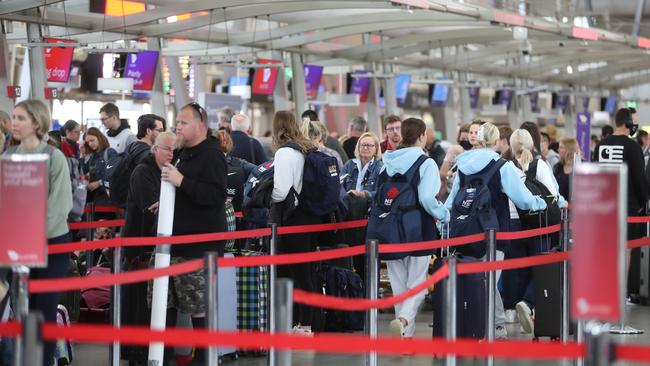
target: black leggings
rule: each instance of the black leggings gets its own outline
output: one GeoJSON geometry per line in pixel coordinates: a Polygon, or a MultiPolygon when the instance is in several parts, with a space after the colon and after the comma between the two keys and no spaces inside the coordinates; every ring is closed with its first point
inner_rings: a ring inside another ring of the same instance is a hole
{"type": "MultiPolygon", "coordinates": [[[[30,311],[39,311],[43,314],[45,322],[56,322],[57,308],[61,295],[60,291],[50,293],[42,293],[29,296],[29,305],[30,311]]],[[[44,268],[33,269],[30,274],[30,280],[37,279],[57,278],[64,277],[67,271],[69,264],[69,254],[48,255],[48,266],[44,268]]],[[[44,342],[43,363],[44,366],[50,366],[53,364],[56,342],[44,342]]],[[[48,244],[57,244],[69,242],[71,237],[69,233],[54,238],[48,239],[48,244]]]]}
{"type": "MultiPolygon", "coordinates": [[[[317,270],[317,264],[312,262],[280,266],[278,268],[278,278],[284,277],[293,279],[294,284],[294,288],[317,293],[321,292],[320,282],[317,270]]],[[[280,236],[277,249],[279,253],[289,253],[312,252],[316,251],[317,241],[319,236],[318,233],[300,233],[280,236]]],[[[299,323],[304,326],[312,326],[313,329],[318,330],[323,326],[322,310],[299,304],[294,304],[293,313],[294,324],[299,323]]],[[[283,222],[283,226],[306,225],[318,224],[322,223],[322,219],[298,208],[293,216],[283,222]]]]}

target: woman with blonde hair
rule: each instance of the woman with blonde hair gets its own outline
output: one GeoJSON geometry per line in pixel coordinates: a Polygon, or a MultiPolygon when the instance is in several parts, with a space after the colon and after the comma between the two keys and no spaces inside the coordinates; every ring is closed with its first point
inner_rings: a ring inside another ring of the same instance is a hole
{"type": "Polygon", "coordinates": [[[336,159],[340,170],[343,165],[342,158],[338,152],[325,146],[324,141],[325,136],[323,132],[324,127],[321,122],[317,121],[303,121],[301,127],[301,132],[311,140],[316,146],[319,151],[336,159]]]}
{"type": "MultiPolygon", "coordinates": [[[[534,326],[532,318],[532,309],[534,309],[534,290],[532,278],[532,271],[528,268],[523,269],[507,270],[503,272],[503,301],[506,312],[506,321],[515,322],[515,309],[519,321],[525,333],[532,333],[534,326]]],[[[540,156],[534,156],[535,147],[533,138],[527,129],[518,129],[513,132],[510,138],[510,145],[514,159],[522,172],[522,180],[525,180],[527,175],[532,176],[544,186],[550,195],[557,197],[558,193],[548,165],[540,156]]],[[[510,241],[507,246],[506,255],[508,259],[527,257],[548,251],[550,245],[548,237],[536,237],[510,241]]],[[[510,231],[519,231],[525,229],[520,219],[520,213],[510,200],[510,231]]]]}
{"type": "MultiPolygon", "coordinates": [[[[274,146],[277,150],[274,157],[274,179],[271,197],[272,201],[269,220],[284,226],[303,225],[310,225],[323,223],[323,218],[315,215],[301,207],[297,198],[304,189],[313,189],[313,187],[303,187],[303,174],[305,162],[305,155],[307,151],[316,148],[313,142],[301,132],[299,124],[296,120],[293,113],[289,111],[277,111],[273,119],[272,126],[272,138],[274,146]],[[290,146],[288,144],[298,147],[300,150],[290,146]]],[[[285,266],[281,266],[279,276],[291,278],[296,288],[311,292],[319,292],[323,290],[318,288],[319,281],[314,263],[301,263],[285,266]]],[[[302,233],[280,236],[278,244],[278,253],[286,253],[312,252],[316,250],[318,239],[318,233],[302,233]]],[[[321,329],[324,323],[322,310],[297,304],[294,307],[294,333],[311,334],[312,328],[321,329]]]]}
{"type": "Polygon", "coordinates": [[[559,148],[560,162],[554,167],[554,174],[559,186],[559,191],[562,196],[566,198],[567,202],[571,200],[570,189],[570,177],[573,172],[574,158],[576,154],[580,154],[580,148],[576,138],[565,138],[560,141],[559,148]]]}
{"type": "MultiPolygon", "coordinates": [[[[47,225],[46,229],[47,241],[49,245],[64,243],[71,241],[67,222],[68,214],[72,208],[72,191],[68,165],[62,152],[46,143],[44,139],[49,129],[51,118],[48,107],[42,102],[38,100],[27,100],[19,103],[14,107],[12,121],[12,138],[19,141],[19,145],[8,147],[4,154],[47,154],[49,158],[47,165],[48,183],[47,214],[47,225]]],[[[67,254],[48,255],[47,262],[47,267],[32,269],[30,279],[60,278],[64,276],[68,268],[69,258],[67,254]]],[[[41,311],[46,322],[56,322],[56,317],[58,300],[61,294],[56,292],[31,295],[29,301],[30,311],[41,311]]],[[[55,342],[45,342],[42,364],[48,366],[54,363],[55,342]]]]}
{"type": "MultiPolygon", "coordinates": [[[[538,211],[546,208],[546,203],[542,198],[533,196],[526,187],[521,177],[521,173],[512,162],[504,162],[495,150],[500,136],[498,128],[490,122],[480,125],[474,138],[474,148],[458,156],[457,162],[458,174],[445,204],[452,214],[450,229],[452,236],[460,236],[474,234],[476,232],[457,232],[462,226],[454,221],[460,205],[465,201],[472,201],[474,192],[466,184],[466,180],[478,174],[488,174],[494,169],[491,179],[484,183],[490,191],[491,205],[496,217],[488,218],[498,223],[497,231],[510,231],[509,198],[518,207],[528,210],[538,211]]],[[[485,257],[487,252],[486,243],[483,241],[457,247],[458,252],[470,257],[481,258],[485,257]]],[[[505,316],[500,296],[497,296],[497,307],[496,332],[498,338],[505,338],[507,334],[505,327],[505,316]]],[[[500,240],[497,244],[497,250],[504,251],[506,243],[500,240]]]]}

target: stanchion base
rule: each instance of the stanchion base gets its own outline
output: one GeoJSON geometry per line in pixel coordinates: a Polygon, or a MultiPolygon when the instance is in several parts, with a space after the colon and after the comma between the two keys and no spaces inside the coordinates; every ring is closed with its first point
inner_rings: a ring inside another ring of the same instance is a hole
{"type": "Polygon", "coordinates": [[[625,335],[632,335],[643,334],[644,330],[637,329],[629,326],[625,326],[617,325],[616,326],[612,326],[609,332],[612,334],[625,335]]]}

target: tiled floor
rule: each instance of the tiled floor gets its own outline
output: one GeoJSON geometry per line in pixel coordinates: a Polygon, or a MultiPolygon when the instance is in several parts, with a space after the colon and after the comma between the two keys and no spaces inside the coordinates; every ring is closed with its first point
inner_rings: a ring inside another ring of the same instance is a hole
{"type": "MultiPolygon", "coordinates": [[[[296,352],[293,356],[293,365],[308,366],[327,366],[331,365],[342,366],[364,365],[364,356],[357,356],[326,354],[316,354],[309,352],[296,352]]],[[[99,366],[108,365],[108,347],[95,345],[76,345],[76,357],[72,365],[88,365],[99,366]]],[[[421,366],[442,365],[444,361],[423,357],[412,357],[396,356],[394,357],[380,357],[378,362],[379,366],[421,366]]],[[[650,332],[650,307],[628,305],[627,310],[630,325],[650,332]]],[[[432,318],[431,311],[425,309],[419,316],[417,320],[416,337],[427,337],[431,335],[431,329],[428,325],[432,318]]],[[[242,357],[235,361],[225,358],[223,364],[225,366],[265,366],[267,362],[265,357],[260,358],[242,357]]],[[[634,336],[612,336],[617,342],[650,345],[650,333],[634,336]]],[[[494,365],[560,365],[560,362],[541,361],[535,362],[527,360],[496,360],[494,365]]],[[[388,323],[392,318],[392,314],[379,314],[380,334],[388,334],[388,323]]],[[[531,338],[530,336],[520,334],[518,325],[508,325],[509,337],[521,339],[531,338]]],[[[484,360],[459,360],[458,365],[484,365],[484,360]]],[[[617,363],[618,366],[624,363],[617,363]]]]}

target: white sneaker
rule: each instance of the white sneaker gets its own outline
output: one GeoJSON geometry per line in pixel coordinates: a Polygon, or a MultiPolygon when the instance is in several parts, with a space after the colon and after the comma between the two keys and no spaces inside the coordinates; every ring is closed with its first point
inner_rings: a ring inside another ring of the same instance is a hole
{"type": "Polygon", "coordinates": [[[399,338],[403,338],[405,333],[405,328],[403,322],[399,319],[395,319],[390,322],[389,328],[390,326],[390,331],[393,336],[399,338]]]}
{"type": "Polygon", "coordinates": [[[496,326],[495,331],[495,339],[506,339],[508,335],[507,330],[505,327],[506,326],[496,326]]]}
{"type": "Polygon", "coordinates": [[[519,322],[517,318],[517,314],[516,310],[512,309],[509,309],[505,311],[505,315],[506,323],[509,324],[515,324],[519,322]]]}
{"type": "Polygon", "coordinates": [[[310,328],[304,327],[302,325],[298,324],[292,328],[292,332],[294,335],[309,336],[313,336],[313,333],[310,328]]]}
{"type": "Polygon", "coordinates": [[[525,333],[530,334],[528,333],[533,333],[534,330],[533,313],[527,304],[523,301],[522,301],[518,303],[517,302],[516,307],[517,315],[520,323],[525,333]]]}

